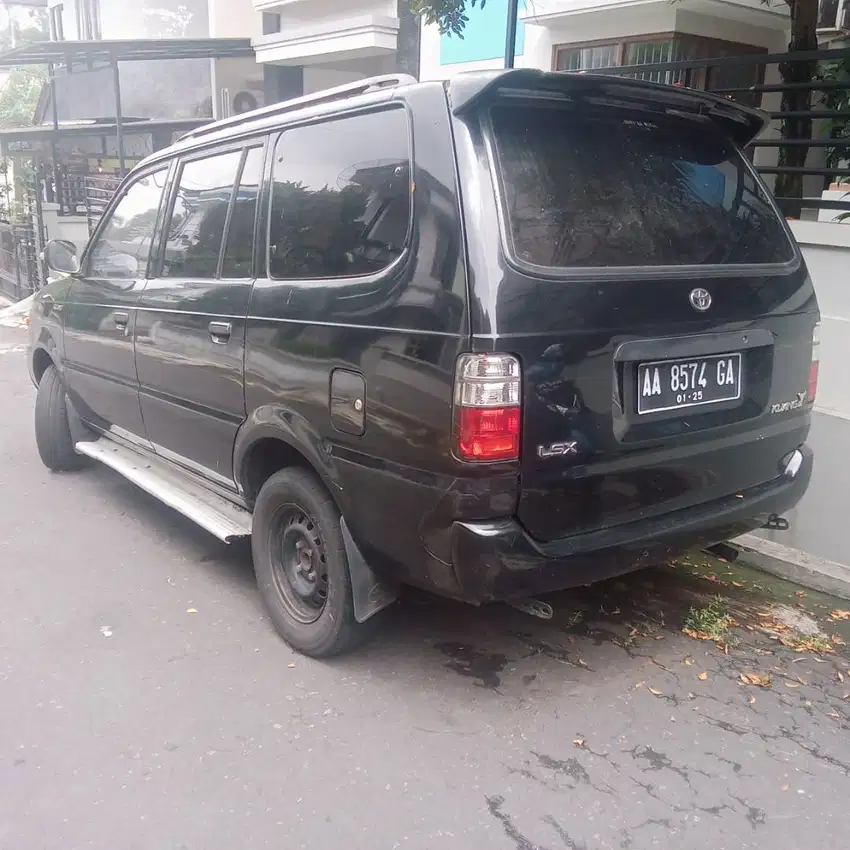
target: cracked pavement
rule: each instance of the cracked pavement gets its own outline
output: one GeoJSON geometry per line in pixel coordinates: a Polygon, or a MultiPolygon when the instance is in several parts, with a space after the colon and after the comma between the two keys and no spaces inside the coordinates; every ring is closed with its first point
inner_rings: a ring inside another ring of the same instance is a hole
{"type": "Polygon", "coordinates": [[[840,643],[827,653],[795,652],[766,632],[759,617],[771,594],[808,612],[827,633],[849,638],[847,624],[829,622],[829,611],[849,606],[748,571],[700,558],[551,598],[556,618],[545,623],[502,605],[479,610],[414,597],[395,609],[379,638],[357,654],[327,664],[296,656],[275,636],[260,607],[246,547],[227,548],[104,468],[60,476],[48,474],[37,459],[31,423],[34,392],[28,381],[20,331],[0,328],[0,493],[0,846],[1,850],[311,848],[450,850],[600,850],[846,847],[850,821],[850,656],[840,643]],[[727,650],[680,632],[690,606],[705,604],[716,593],[736,620],[727,650]],[[771,676],[767,687],[744,684],[740,674],[771,676]]]}

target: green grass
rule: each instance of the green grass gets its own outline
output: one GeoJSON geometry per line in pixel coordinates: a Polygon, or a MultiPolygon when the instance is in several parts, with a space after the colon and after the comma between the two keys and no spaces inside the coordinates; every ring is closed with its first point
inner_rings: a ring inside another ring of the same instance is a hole
{"type": "Polygon", "coordinates": [[[729,616],[724,607],[723,597],[717,596],[706,606],[701,608],[694,606],[690,608],[684,622],[685,631],[693,632],[693,636],[720,642],[724,641],[728,630],[733,623],[733,618],[729,616]]]}

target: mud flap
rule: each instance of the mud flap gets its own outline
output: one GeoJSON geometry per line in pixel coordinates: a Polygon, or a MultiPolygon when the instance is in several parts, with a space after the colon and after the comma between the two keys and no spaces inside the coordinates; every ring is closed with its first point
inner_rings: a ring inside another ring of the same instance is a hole
{"type": "Polygon", "coordinates": [[[72,443],[76,448],[77,443],[83,441],[93,439],[93,434],[82,422],[71,400],[66,393],[66,407],[72,443]]]}
{"type": "Polygon", "coordinates": [[[354,615],[358,623],[364,622],[397,600],[398,596],[398,589],[379,579],[368,565],[353,538],[343,517],[341,521],[341,529],[348,562],[352,588],[354,615]]]}

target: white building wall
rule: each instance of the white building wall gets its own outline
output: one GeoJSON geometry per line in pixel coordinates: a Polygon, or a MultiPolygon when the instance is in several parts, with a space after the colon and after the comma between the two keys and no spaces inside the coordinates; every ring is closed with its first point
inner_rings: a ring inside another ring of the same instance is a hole
{"type": "MultiPolygon", "coordinates": [[[[765,15],[763,27],[731,17],[709,15],[687,7],[664,0],[624,3],[620,0],[536,0],[528,5],[529,12],[522,16],[525,23],[524,52],[516,57],[515,67],[533,67],[549,70],[553,68],[554,50],[557,46],[662,33],[681,32],[761,47],[773,52],[780,52],[786,47],[787,39],[780,15],[765,15]]],[[[423,25],[421,47],[421,79],[446,79],[459,72],[503,67],[501,58],[441,65],[441,37],[436,26],[423,25]]],[[[762,20],[757,8],[744,13],[754,15],[754,20],[762,20]]],[[[474,26],[474,10],[467,26],[474,26]]]]}

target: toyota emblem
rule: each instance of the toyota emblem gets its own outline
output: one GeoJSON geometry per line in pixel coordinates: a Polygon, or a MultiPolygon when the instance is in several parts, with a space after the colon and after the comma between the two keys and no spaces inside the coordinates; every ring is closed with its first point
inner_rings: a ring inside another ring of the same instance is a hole
{"type": "Polygon", "coordinates": [[[694,309],[700,312],[705,312],[710,308],[712,301],[710,293],[705,288],[697,288],[692,290],[689,296],[690,303],[694,309]]]}

